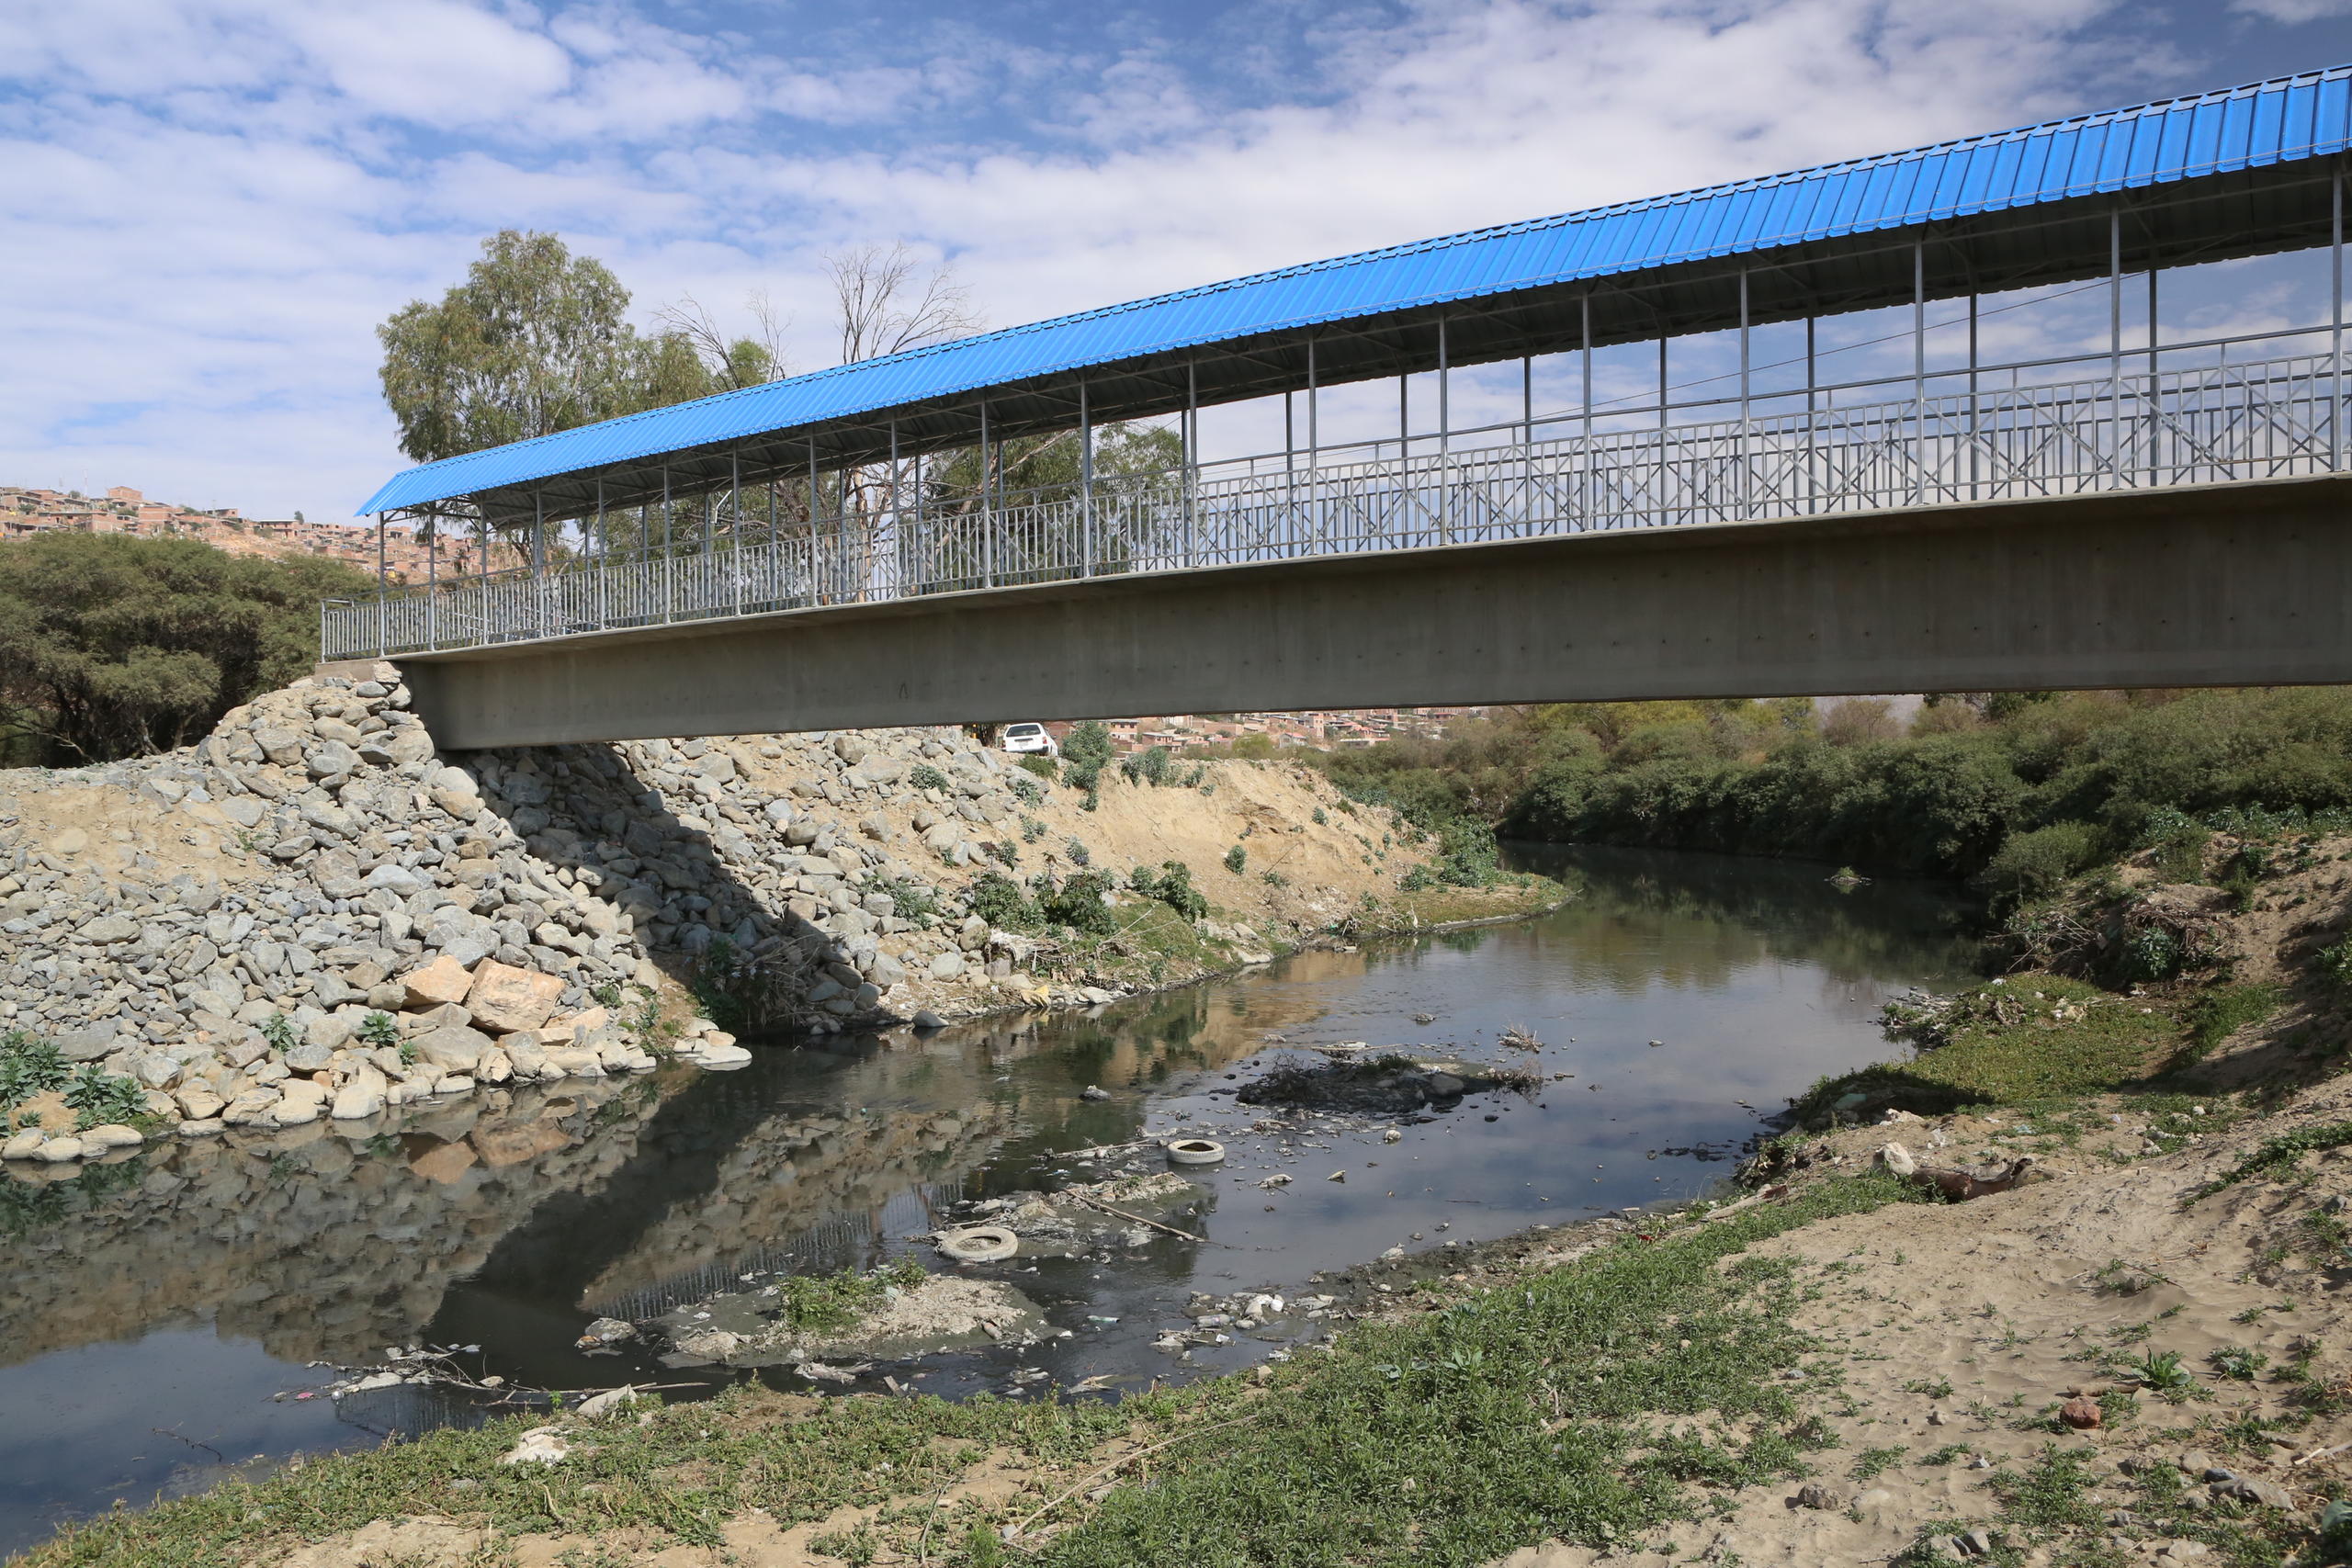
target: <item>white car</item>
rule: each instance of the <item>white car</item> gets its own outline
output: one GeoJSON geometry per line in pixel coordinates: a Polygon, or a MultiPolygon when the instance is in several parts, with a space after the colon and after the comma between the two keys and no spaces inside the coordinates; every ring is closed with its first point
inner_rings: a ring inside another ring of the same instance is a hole
{"type": "Polygon", "coordinates": [[[1002,734],[1001,746],[1007,753],[1058,756],[1058,745],[1043,725],[1036,723],[1015,723],[1008,726],[1002,734]]]}

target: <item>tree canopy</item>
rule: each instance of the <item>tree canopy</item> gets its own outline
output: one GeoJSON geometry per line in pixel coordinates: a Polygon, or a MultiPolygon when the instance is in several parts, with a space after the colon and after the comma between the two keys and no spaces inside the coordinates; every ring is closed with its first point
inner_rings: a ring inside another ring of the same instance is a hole
{"type": "Polygon", "coordinates": [[[0,543],[0,751],[15,761],[78,765],[191,744],[233,705],[308,672],[316,659],[318,603],[322,598],[371,593],[374,580],[348,564],[314,557],[267,558],[230,556],[201,541],[57,532],[0,543]]]}
{"type": "Polygon", "coordinates": [[[590,256],[575,255],[556,234],[506,230],[486,239],[465,280],[434,301],[413,300],[380,324],[382,389],[399,424],[401,450],[416,461],[429,461],[533,437],[775,378],[783,370],[773,346],[746,339],[706,344],[673,321],[656,333],[642,334],[626,319],[631,295],[607,266],[590,256]]]}

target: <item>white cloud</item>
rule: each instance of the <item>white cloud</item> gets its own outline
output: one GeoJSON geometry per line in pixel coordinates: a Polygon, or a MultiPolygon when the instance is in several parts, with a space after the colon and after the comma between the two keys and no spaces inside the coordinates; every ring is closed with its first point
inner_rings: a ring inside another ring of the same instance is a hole
{"type": "Polygon", "coordinates": [[[2285,25],[2301,25],[2334,17],[2352,16],[2352,0],[2232,0],[2230,9],[2234,12],[2285,25]]]}
{"type": "MultiPolygon", "coordinates": [[[[327,8],[297,0],[85,0],[0,19],[1,220],[16,243],[0,250],[0,342],[21,372],[0,383],[0,479],[109,485],[260,513],[341,515],[401,463],[376,394],[374,324],[402,301],[455,281],[483,231],[552,227],[616,266],[646,309],[689,292],[721,310],[758,287],[802,325],[802,364],[823,364],[829,344],[818,256],[841,243],[897,239],[952,256],[1000,324],[1353,249],[1974,131],[2131,96],[2154,66],[2086,39],[2112,0],[1428,0],[1393,27],[1335,11],[1315,28],[1300,100],[1237,107],[1151,41],[1076,72],[1049,36],[989,39],[948,23],[916,54],[825,67],[794,37],[695,36],[613,4],[539,12],[425,0],[327,8]]],[[[1250,82],[1273,79],[1275,54],[1245,42],[1250,82]]]]}

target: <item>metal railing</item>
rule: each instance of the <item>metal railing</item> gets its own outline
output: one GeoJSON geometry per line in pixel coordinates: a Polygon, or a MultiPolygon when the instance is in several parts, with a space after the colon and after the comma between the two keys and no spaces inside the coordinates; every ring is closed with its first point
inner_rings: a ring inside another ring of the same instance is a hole
{"type": "Polygon", "coordinates": [[[2325,353],[2193,369],[2109,373],[2046,385],[1906,397],[1903,400],[1367,460],[1331,461],[1328,453],[1269,472],[1261,461],[1094,478],[1088,496],[1069,486],[999,497],[996,505],[866,507],[657,554],[577,557],[530,570],[390,589],[375,600],[322,607],[324,659],[406,654],[973,589],[1608,530],[1792,519],[1841,513],[2328,473],[2344,468],[2342,367],[2325,353]]]}

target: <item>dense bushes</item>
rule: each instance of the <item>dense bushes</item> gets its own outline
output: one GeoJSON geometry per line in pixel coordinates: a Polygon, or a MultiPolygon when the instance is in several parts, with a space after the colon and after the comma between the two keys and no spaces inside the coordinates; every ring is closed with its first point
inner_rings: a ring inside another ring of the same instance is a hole
{"type": "Polygon", "coordinates": [[[202,738],[229,708],[307,672],[316,661],[319,600],[372,592],[373,579],[349,565],[317,558],[260,558],[230,556],[198,541],[58,532],[0,544],[0,759],[73,765],[176,748],[202,738]]]}
{"type": "Polygon", "coordinates": [[[1432,830],[1456,814],[1498,822],[1506,836],[1794,856],[1842,862],[1877,872],[1974,879],[2000,903],[2025,900],[2105,856],[2154,846],[2169,870],[2191,876],[2208,828],[2231,813],[2352,811],[2352,694],[2329,687],[2264,691],[1984,696],[1925,708],[1904,737],[1871,739],[1883,726],[1845,725],[1842,745],[1800,705],[1722,703],[1551,705],[1469,728],[1457,741],[1393,743],[1332,757],[1324,766],[1352,795],[1396,805],[1432,830]]]}

